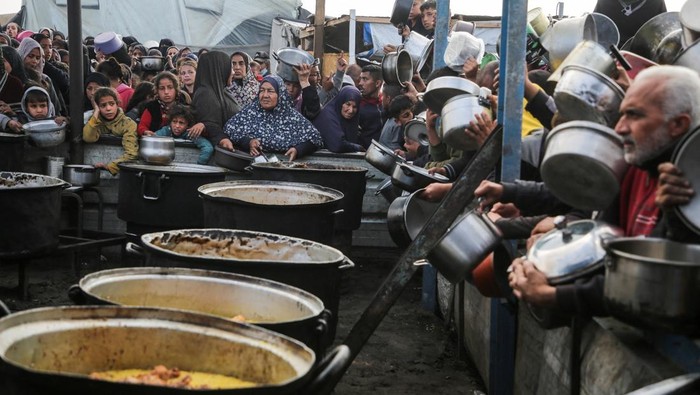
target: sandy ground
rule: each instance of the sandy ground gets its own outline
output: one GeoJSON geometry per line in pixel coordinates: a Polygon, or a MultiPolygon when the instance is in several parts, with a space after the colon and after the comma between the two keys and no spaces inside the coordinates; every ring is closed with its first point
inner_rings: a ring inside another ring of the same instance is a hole
{"type": "MultiPolygon", "coordinates": [[[[485,389],[472,363],[458,359],[454,332],[446,329],[442,320],[420,307],[421,282],[420,275],[416,275],[352,364],[336,387],[335,394],[480,394],[485,389]]],[[[13,287],[17,286],[17,266],[6,262],[0,263],[0,298],[14,311],[37,307],[71,304],[66,292],[81,276],[93,271],[124,266],[132,266],[137,262],[128,257],[122,258],[118,248],[104,248],[102,258],[95,253],[84,253],[75,266],[70,258],[50,258],[32,262],[27,268],[29,287],[29,297],[25,300],[19,299],[13,287]]],[[[398,256],[398,250],[354,249],[351,256],[357,266],[345,272],[341,288],[341,299],[339,324],[335,343],[341,343],[367,306],[372,297],[392,268],[398,256]]]]}

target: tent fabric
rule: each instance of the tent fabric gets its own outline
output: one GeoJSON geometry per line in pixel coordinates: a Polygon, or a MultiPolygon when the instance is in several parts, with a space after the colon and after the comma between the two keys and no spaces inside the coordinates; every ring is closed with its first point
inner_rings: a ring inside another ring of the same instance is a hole
{"type": "MultiPolygon", "coordinates": [[[[272,21],[276,16],[295,19],[302,4],[300,0],[267,0],[263,2],[251,2],[216,0],[82,0],[82,16],[83,36],[94,36],[105,31],[113,31],[124,36],[133,35],[141,42],[169,37],[178,46],[186,45],[194,49],[207,48],[245,47],[267,49],[269,44],[272,21]]],[[[26,10],[23,26],[31,30],[36,30],[43,26],[48,26],[60,31],[68,32],[67,0],[23,0],[26,10]]]]}

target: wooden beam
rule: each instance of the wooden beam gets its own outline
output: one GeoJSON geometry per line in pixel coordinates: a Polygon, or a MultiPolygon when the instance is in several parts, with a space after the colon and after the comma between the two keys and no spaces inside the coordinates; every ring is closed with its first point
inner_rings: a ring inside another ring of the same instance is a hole
{"type": "Polygon", "coordinates": [[[319,59],[323,58],[324,46],[324,34],[325,12],[325,0],[316,0],[316,9],[314,21],[314,57],[319,59]]]}

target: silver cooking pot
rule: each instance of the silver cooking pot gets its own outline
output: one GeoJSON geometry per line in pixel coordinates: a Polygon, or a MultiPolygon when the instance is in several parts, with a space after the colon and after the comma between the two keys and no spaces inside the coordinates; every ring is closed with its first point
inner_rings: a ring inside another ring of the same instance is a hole
{"type": "Polygon", "coordinates": [[[502,241],[502,233],[486,214],[477,212],[472,210],[455,221],[428,255],[429,260],[446,279],[452,283],[458,283],[470,277],[471,273],[496,247],[502,241]]]}
{"type": "Polygon", "coordinates": [[[412,60],[413,72],[420,72],[426,64],[433,51],[434,40],[426,38],[426,37],[412,30],[403,43],[403,49],[408,52],[412,60]]]}
{"type": "Polygon", "coordinates": [[[272,52],[272,56],[277,62],[276,75],[287,81],[297,82],[299,79],[294,67],[303,64],[307,64],[312,65],[316,64],[316,59],[306,51],[293,47],[279,49],[277,52],[272,52]]]}
{"type": "Polygon", "coordinates": [[[597,34],[595,28],[595,23],[592,15],[587,13],[579,17],[562,19],[549,28],[541,37],[541,42],[544,48],[548,50],[550,65],[555,69],[559,67],[567,56],[580,41],[587,40],[597,41],[597,34]]]}
{"type": "Polygon", "coordinates": [[[606,265],[604,292],[605,301],[612,315],[622,320],[647,327],[680,333],[697,334],[700,327],[700,309],[697,302],[700,298],[700,245],[683,244],[663,239],[649,238],[622,238],[608,242],[606,247],[608,254],[606,265]]]}
{"type": "Polygon", "coordinates": [[[438,207],[440,203],[426,201],[417,196],[423,191],[422,189],[412,193],[411,195],[398,197],[391,204],[387,212],[387,223],[390,235],[393,241],[400,247],[407,247],[411,242],[420,232],[422,228],[438,207]]]}
{"type": "Polygon", "coordinates": [[[164,68],[164,60],[162,56],[142,56],[140,59],[141,65],[143,70],[152,71],[162,71],[164,68]]]}
{"type": "Polygon", "coordinates": [[[22,128],[29,136],[38,147],[50,147],[58,145],[65,141],[66,134],[67,122],[57,125],[54,119],[45,119],[25,123],[22,128]]]}
{"type": "Polygon", "coordinates": [[[434,78],[427,86],[425,92],[422,97],[423,102],[429,109],[435,113],[440,114],[446,102],[453,97],[460,95],[469,94],[474,96],[478,96],[480,92],[480,87],[476,84],[466,78],[449,76],[434,78]]]}
{"type": "Polygon", "coordinates": [[[396,52],[387,53],[382,60],[381,66],[383,79],[385,84],[405,86],[405,83],[411,81],[413,76],[413,62],[409,53],[405,49],[401,49],[396,52]]]}
{"type": "Polygon", "coordinates": [[[174,160],[175,154],[175,145],[174,138],[170,137],[154,136],[143,136],[139,143],[139,155],[146,163],[160,165],[165,165],[169,164],[174,160]]]}
{"type": "Polygon", "coordinates": [[[98,185],[100,181],[100,170],[92,165],[63,165],[63,179],[73,186],[89,187],[98,185]]]}
{"type": "Polygon", "coordinates": [[[429,141],[427,131],[427,127],[425,117],[425,112],[423,112],[410,121],[405,125],[404,132],[405,137],[415,141],[424,146],[429,146],[429,141]]]}
{"type": "Polygon", "coordinates": [[[474,150],[478,148],[477,142],[469,137],[465,132],[465,128],[469,126],[470,122],[474,121],[477,114],[487,113],[493,119],[490,103],[485,96],[461,95],[454,97],[446,102],[442,110],[441,117],[441,139],[447,144],[457,149],[464,150],[474,150]]]}
{"type": "Polygon", "coordinates": [[[607,48],[592,40],[586,40],[577,44],[566,57],[559,67],[556,69],[548,79],[548,81],[559,82],[564,69],[568,66],[575,65],[584,66],[589,69],[594,70],[611,78],[616,72],[616,65],[615,60],[607,48]]]}
{"type": "Polygon", "coordinates": [[[372,140],[371,144],[367,150],[365,156],[365,160],[371,164],[376,168],[385,174],[391,176],[397,163],[404,163],[405,159],[395,154],[388,148],[384,146],[375,140],[372,140]]]}
{"type": "Polygon", "coordinates": [[[448,178],[439,174],[430,174],[427,169],[422,168],[408,163],[401,163],[396,165],[392,174],[392,183],[396,186],[408,192],[413,192],[426,187],[430,184],[435,183],[444,183],[449,182],[448,178]]]}
{"type": "Polygon", "coordinates": [[[566,119],[596,122],[613,128],[620,116],[619,109],[621,103],[625,96],[624,92],[617,83],[607,76],[583,66],[571,65],[565,68],[553,94],[558,112],[566,119]]]}
{"type": "Polygon", "coordinates": [[[679,19],[682,27],[684,48],[691,45],[700,38],[700,24],[698,21],[698,15],[700,15],[700,3],[696,1],[686,1],[682,7],[679,14],[679,19]]]}
{"type": "Polygon", "coordinates": [[[682,28],[679,17],[679,12],[666,12],[655,16],[642,25],[631,39],[630,45],[630,51],[649,59],[653,58],[653,51],[657,48],[659,43],[670,33],[674,31],[682,28]]]}
{"type": "Polygon", "coordinates": [[[541,7],[537,7],[527,11],[527,21],[531,26],[535,32],[538,36],[542,36],[550,25],[550,21],[543,11],[541,7]]]}
{"type": "Polygon", "coordinates": [[[618,46],[620,38],[619,30],[611,18],[604,14],[594,12],[591,14],[595,23],[597,42],[607,49],[612,45],[618,46]]]}
{"type": "Polygon", "coordinates": [[[545,152],[541,166],[542,179],[554,195],[565,203],[573,207],[585,210],[601,210],[607,208],[613,201],[617,195],[627,167],[624,157],[622,138],[610,128],[593,122],[585,121],[573,121],[556,126],[546,137],[545,152]]]}

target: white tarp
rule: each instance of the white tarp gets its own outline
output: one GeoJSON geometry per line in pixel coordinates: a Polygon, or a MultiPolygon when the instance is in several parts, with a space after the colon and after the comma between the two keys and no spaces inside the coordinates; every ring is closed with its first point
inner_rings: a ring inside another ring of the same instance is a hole
{"type": "MultiPolygon", "coordinates": [[[[170,38],[177,45],[187,45],[193,47],[261,47],[266,50],[269,44],[272,21],[276,17],[295,19],[302,0],[265,0],[261,1],[223,0],[82,0],[82,36],[93,36],[106,31],[113,31],[124,36],[134,36],[141,42],[148,40],[158,41],[162,38],[170,38]]],[[[42,27],[51,27],[68,34],[67,19],[67,0],[23,0],[26,10],[25,28],[35,31],[42,27]]]]}

